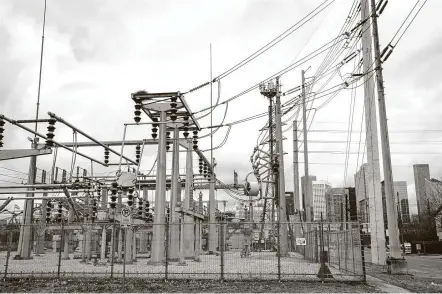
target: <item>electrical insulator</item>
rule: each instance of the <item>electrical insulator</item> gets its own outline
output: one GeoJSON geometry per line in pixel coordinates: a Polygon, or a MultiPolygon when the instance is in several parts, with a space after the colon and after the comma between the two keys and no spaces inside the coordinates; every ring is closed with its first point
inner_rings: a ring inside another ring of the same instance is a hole
{"type": "Polygon", "coordinates": [[[186,116],[182,119],[184,119],[184,132],[183,134],[185,138],[188,138],[189,134],[188,129],[189,131],[188,125],[189,127],[189,121],[188,123],[189,118],[190,117],[186,116]]]}
{"type": "Polygon", "coordinates": [[[199,173],[202,174],[203,168],[203,160],[200,156],[199,158],[199,173]]]}
{"type": "Polygon", "coordinates": [[[93,199],[92,208],[92,220],[95,220],[97,217],[97,200],[95,199],[93,199]]]}
{"type": "Polygon", "coordinates": [[[170,210],[168,206],[166,209],[166,222],[169,222],[170,216],[170,210]]]}
{"type": "Polygon", "coordinates": [[[58,221],[61,222],[62,218],[62,204],[60,201],[58,204],[58,211],[57,209],[58,215],[58,221]]]}
{"type": "MultiPolygon", "coordinates": [[[[151,135],[153,139],[156,139],[157,138],[158,124],[152,124],[152,133],[151,135]]],[[[152,122],[158,122],[158,119],[156,118],[151,119],[154,121],[152,122]]]]}
{"type": "Polygon", "coordinates": [[[107,164],[109,163],[109,150],[107,149],[105,149],[104,154],[104,163],[107,164]]]}
{"type": "Polygon", "coordinates": [[[146,216],[146,221],[149,222],[153,222],[153,217],[152,213],[148,213],[147,218],[146,216]]]}
{"type": "Polygon", "coordinates": [[[53,139],[55,135],[54,136],[55,126],[56,121],[54,118],[50,118],[48,122],[49,124],[47,128],[48,132],[46,135],[47,139],[46,142],[46,146],[48,147],[52,147],[54,146],[54,142],[53,139]]]}
{"type": "Polygon", "coordinates": [[[49,201],[47,202],[46,211],[46,222],[49,223],[51,219],[51,211],[52,205],[51,201],[49,201]]]}
{"type": "Polygon", "coordinates": [[[279,169],[279,164],[277,160],[273,165],[273,171],[274,173],[278,173],[279,169]]]}
{"type": "Polygon", "coordinates": [[[146,218],[148,217],[150,209],[150,204],[148,200],[146,200],[144,204],[144,214],[146,218]]]}
{"type": "Polygon", "coordinates": [[[171,113],[170,117],[172,121],[175,121],[177,118],[177,114],[176,116],[177,110],[177,105],[176,100],[177,102],[177,97],[172,97],[171,99],[172,103],[170,103],[171,109],[170,111],[171,113]]]}
{"type": "Polygon", "coordinates": [[[133,194],[134,190],[133,189],[129,189],[128,192],[128,197],[127,195],[128,200],[127,201],[127,205],[130,207],[132,207],[133,203],[133,194]]]}
{"type": "Polygon", "coordinates": [[[117,194],[117,190],[118,184],[115,182],[113,182],[110,191],[111,189],[111,197],[110,208],[114,209],[116,208],[117,194]]]}
{"type": "Polygon", "coordinates": [[[138,202],[138,213],[139,217],[142,217],[143,215],[143,200],[140,198],[138,202]]]}
{"type": "Polygon", "coordinates": [[[3,147],[3,140],[4,136],[3,135],[5,122],[1,117],[0,119],[0,148],[3,147]]]}
{"type": "Polygon", "coordinates": [[[135,103],[134,120],[137,124],[138,123],[141,121],[141,116],[140,118],[141,113],[142,103],[141,104],[141,99],[137,98],[139,99],[135,99],[136,105],[135,103]]]}
{"type": "Polygon", "coordinates": [[[207,177],[208,167],[206,162],[204,162],[204,177],[207,177]]]}
{"type": "Polygon", "coordinates": [[[169,151],[170,149],[170,142],[171,144],[170,137],[170,133],[168,130],[166,133],[166,151],[169,151]]]}
{"type": "Polygon", "coordinates": [[[136,153],[135,151],[136,155],[136,163],[139,164],[141,155],[141,146],[138,144],[136,147],[136,153]]]}
{"type": "Polygon", "coordinates": [[[196,150],[198,149],[198,132],[199,131],[195,130],[193,132],[193,149],[196,150]]]}

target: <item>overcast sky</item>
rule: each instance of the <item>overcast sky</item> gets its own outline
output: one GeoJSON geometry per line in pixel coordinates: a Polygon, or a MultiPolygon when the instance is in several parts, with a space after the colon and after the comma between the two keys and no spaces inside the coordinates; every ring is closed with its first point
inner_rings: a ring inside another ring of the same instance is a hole
{"type": "MultiPolygon", "coordinates": [[[[40,108],[40,118],[46,118],[49,110],[100,140],[121,140],[123,135],[123,123],[133,121],[133,105],[130,94],[138,90],[153,92],[170,91],[184,92],[209,80],[209,43],[213,51],[213,75],[217,76],[290,27],[322,2],[318,0],[277,1],[253,0],[194,1],[48,0],[40,108]]],[[[388,122],[390,131],[394,180],[408,181],[411,211],[415,211],[412,164],[429,163],[432,178],[442,177],[441,151],[442,137],[440,109],[442,88],[440,72],[442,65],[442,25],[439,21],[442,1],[428,1],[384,66],[388,122]],[[438,141],[432,144],[416,144],[422,141],[438,141]],[[416,132],[395,133],[402,130],[416,130],[416,132]]],[[[0,113],[15,119],[35,118],[44,0],[1,0],[0,6],[0,113]]],[[[338,0],[296,32],[254,61],[221,81],[221,102],[246,89],[323,45],[337,35],[347,16],[353,0],[338,0]]],[[[233,170],[238,171],[241,181],[250,170],[250,156],[266,117],[234,126],[223,148],[213,151],[217,162],[217,176],[226,183],[233,183],[233,170]]],[[[346,179],[344,179],[345,154],[310,154],[310,173],[339,187],[354,184],[354,174],[357,169],[358,147],[363,101],[362,92],[357,91],[353,126],[354,130],[346,179]]],[[[310,130],[347,130],[350,107],[350,90],[345,90],[316,114],[310,130]]],[[[385,47],[414,5],[415,0],[389,1],[379,20],[381,48],[385,47]]],[[[255,90],[229,103],[226,123],[267,111],[268,101],[255,90]]],[[[8,170],[3,167],[27,173],[29,159],[1,162],[0,181],[20,182],[27,175],[8,170]]],[[[314,74],[325,55],[321,56],[281,77],[283,91],[299,85],[301,81],[301,69],[312,67],[306,74],[314,74]]],[[[28,134],[7,123],[3,149],[29,148],[28,134]]],[[[287,190],[293,190],[292,153],[292,129],[285,133],[284,147],[287,190]]],[[[210,88],[206,87],[185,97],[192,110],[196,111],[210,105],[210,88]]],[[[311,132],[308,140],[326,140],[345,141],[348,134],[311,132]]],[[[150,129],[147,125],[128,129],[128,139],[150,138],[150,129]]],[[[346,151],[346,143],[322,144],[311,143],[309,150],[346,151]]],[[[149,170],[156,156],[156,147],[148,147],[143,155],[141,170],[149,170]]],[[[69,170],[72,155],[60,149],[56,165],[69,170]]],[[[72,141],[72,132],[58,124],[55,139],[59,141],[72,141]]],[[[52,156],[38,157],[38,168],[51,169],[52,156]]],[[[89,148],[81,151],[103,160],[103,148],[89,148]]],[[[224,105],[214,111],[214,124],[219,124],[224,114],[224,105]]],[[[115,173],[115,167],[105,168],[94,165],[94,173],[115,173]]],[[[215,147],[224,139],[226,129],[221,129],[214,137],[215,147]]],[[[90,171],[90,162],[78,157],[76,164],[90,171]]],[[[200,146],[203,150],[210,146],[210,139],[203,139],[200,146]]],[[[210,120],[206,118],[200,121],[201,126],[210,126],[210,120]]],[[[134,147],[124,150],[134,159],[134,147]]],[[[232,199],[218,191],[218,199],[232,199]]],[[[325,101],[326,97],[313,103],[315,108],[325,101]]],[[[218,85],[214,83],[213,100],[218,92],[218,85]]],[[[38,127],[43,134],[47,131],[44,124],[38,127]]],[[[111,155],[111,163],[119,159],[111,155]]],[[[180,166],[185,167],[183,155],[180,166]]],[[[329,85],[338,84],[339,79],[329,85]]]]}

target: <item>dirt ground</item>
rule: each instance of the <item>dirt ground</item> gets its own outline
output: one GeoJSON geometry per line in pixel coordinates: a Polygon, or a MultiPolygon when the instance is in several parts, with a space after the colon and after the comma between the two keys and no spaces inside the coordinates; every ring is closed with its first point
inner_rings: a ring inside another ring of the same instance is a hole
{"type": "Polygon", "coordinates": [[[356,283],[324,282],[302,282],[286,281],[282,282],[272,281],[228,281],[224,282],[216,280],[175,280],[167,281],[136,279],[126,279],[124,286],[122,279],[115,280],[105,279],[66,279],[59,281],[52,279],[14,279],[10,278],[2,282],[0,288],[0,292],[28,292],[51,293],[93,292],[98,293],[110,292],[111,293],[124,292],[128,293],[135,292],[182,292],[186,293],[205,292],[213,292],[217,293],[224,292],[233,293],[237,292],[256,293],[278,292],[307,293],[315,292],[324,293],[379,293],[379,290],[364,284],[356,283]]]}
{"type": "Polygon", "coordinates": [[[413,274],[395,275],[390,275],[386,273],[386,268],[382,267],[384,266],[377,265],[367,262],[366,265],[366,274],[375,277],[384,281],[388,283],[408,290],[412,292],[419,293],[442,293],[442,278],[433,277],[426,275],[421,275],[413,272],[413,274]]]}

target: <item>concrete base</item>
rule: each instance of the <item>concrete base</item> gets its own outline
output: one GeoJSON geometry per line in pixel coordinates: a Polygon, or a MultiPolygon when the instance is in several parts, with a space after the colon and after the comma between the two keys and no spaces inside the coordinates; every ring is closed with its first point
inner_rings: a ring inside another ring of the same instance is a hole
{"type": "Polygon", "coordinates": [[[192,259],[194,260],[192,261],[197,262],[202,262],[201,258],[200,257],[196,257],[192,259]]]}
{"type": "Polygon", "coordinates": [[[216,253],[213,251],[208,251],[207,255],[208,254],[209,255],[213,255],[216,253]]]}
{"type": "Polygon", "coordinates": [[[185,257],[185,260],[194,260],[194,257],[185,257]]]}
{"type": "Polygon", "coordinates": [[[389,261],[390,265],[389,266],[387,261],[387,272],[390,274],[406,274],[408,273],[407,262],[404,258],[396,259],[390,258],[389,261]]]}
{"type": "MultiPolygon", "coordinates": [[[[279,256],[284,258],[285,257],[289,257],[291,256],[287,253],[288,254],[280,254],[279,256]]],[[[276,253],[277,258],[278,257],[278,253],[276,253]]]]}
{"type": "Polygon", "coordinates": [[[60,259],[65,260],[70,260],[70,257],[63,257],[60,259]]]}
{"type": "Polygon", "coordinates": [[[156,266],[163,266],[165,265],[165,261],[156,262],[150,261],[149,262],[148,260],[147,265],[156,266]]]}
{"type": "Polygon", "coordinates": [[[185,262],[180,262],[179,261],[178,266],[187,266],[187,263],[185,262]]]}
{"type": "Polygon", "coordinates": [[[17,255],[12,259],[17,260],[28,260],[33,259],[32,255],[31,257],[22,257],[19,255],[17,255]]]}
{"type": "Polygon", "coordinates": [[[178,262],[179,260],[179,258],[169,258],[168,261],[171,262],[178,262]]]}

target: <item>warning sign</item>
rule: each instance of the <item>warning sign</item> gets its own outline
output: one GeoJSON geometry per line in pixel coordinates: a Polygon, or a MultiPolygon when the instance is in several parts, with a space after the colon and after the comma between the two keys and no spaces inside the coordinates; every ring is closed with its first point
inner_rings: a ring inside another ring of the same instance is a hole
{"type": "Polygon", "coordinates": [[[296,238],[296,245],[305,246],[306,244],[306,239],[304,238],[296,238]]]}
{"type": "Polygon", "coordinates": [[[129,208],[123,208],[121,212],[121,225],[126,226],[130,225],[131,223],[131,212],[129,208]]]}

